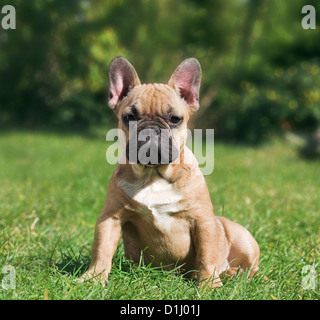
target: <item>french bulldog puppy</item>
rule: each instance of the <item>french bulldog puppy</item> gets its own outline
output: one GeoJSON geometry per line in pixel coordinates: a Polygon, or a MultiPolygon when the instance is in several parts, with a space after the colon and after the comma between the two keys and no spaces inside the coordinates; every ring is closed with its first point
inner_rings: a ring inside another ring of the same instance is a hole
{"type": "Polygon", "coordinates": [[[178,66],[167,84],[141,84],[137,74],[132,65],[124,57],[116,57],[110,62],[109,73],[110,88],[108,105],[113,109],[119,120],[119,128],[125,132],[126,140],[122,141],[125,160],[118,163],[109,184],[105,205],[96,223],[91,263],[87,272],[83,275],[83,279],[93,278],[105,283],[110,271],[113,256],[122,235],[126,257],[138,263],[143,255],[144,262],[167,268],[181,265],[183,270],[191,272],[200,284],[210,287],[222,286],[219,276],[223,271],[229,276],[240,270],[250,270],[250,277],[257,271],[260,252],[258,244],[246,228],[224,217],[215,216],[206,183],[193,154],[185,145],[187,136],[186,131],[189,118],[199,107],[199,92],[201,77],[201,68],[199,62],[193,58],[187,59],[178,66]]]}

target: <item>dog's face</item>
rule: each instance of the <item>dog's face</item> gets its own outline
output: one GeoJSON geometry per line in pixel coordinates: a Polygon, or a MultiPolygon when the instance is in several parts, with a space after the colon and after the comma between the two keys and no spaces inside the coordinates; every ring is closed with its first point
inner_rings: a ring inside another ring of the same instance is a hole
{"type": "Polygon", "coordinates": [[[187,135],[187,123],[191,114],[199,108],[199,92],[201,76],[201,68],[199,62],[195,59],[191,58],[184,61],[180,64],[171,77],[167,85],[163,84],[141,84],[136,71],[128,61],[122,57],[116,57],[111,61],[109,69],[110,90],[109,93],[109,105],[115,112],[119,120],[119,129],[122,129],[126,136],[125,147],[127,159],[132,163],[136,163],[149,166],[160,165],[167,165],[176,161],[179,157],[180,152],[186,141],[187,135]]]}

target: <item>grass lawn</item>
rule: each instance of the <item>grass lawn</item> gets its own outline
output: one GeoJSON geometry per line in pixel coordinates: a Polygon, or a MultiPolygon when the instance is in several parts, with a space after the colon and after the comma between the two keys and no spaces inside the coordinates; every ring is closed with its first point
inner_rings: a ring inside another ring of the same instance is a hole
{"type": "Polygon", "coordinates": [[[223,279],[224,287],[205,291],[175,272],[162,271],[145,265],[134,265],[124,258],[122,244],[118,249],[114,257],[110,280],[106,287],[92,283],[78,284],[77,279],[88,267],[95,223],[104,203],[106,188],[114,168],[105,161],[107,145],[103,134],[98,138],[73,134],[63,135],[44,133],[9,132],[0,134],[0,284],[6,275],[1,269],[6,265],[14,266],[16,273],[16,288],[5,290],[0,287],[0,299],[320,299],[319,278],[316,289],[304,289],[302,285],[302,268],[308,265],[314,266],[318,276],[320,257],[320,161],[307,162],[298,158],[293,148],[285,141],[276,140],[257,148],[229,145],[215,144],[215,171],[206,178],[216,214],[228,217],[247,227],[259,243],[261,251],[260,267],[261,275],[247,281],[245,273],[232,279],[223,279]],[[262,281],[263,274],[268,277],[269,281],[262,281]]]}

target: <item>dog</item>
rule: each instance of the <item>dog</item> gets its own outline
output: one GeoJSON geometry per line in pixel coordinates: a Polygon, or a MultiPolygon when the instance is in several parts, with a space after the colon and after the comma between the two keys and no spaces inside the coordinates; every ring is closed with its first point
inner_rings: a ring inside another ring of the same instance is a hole
{"type": "Polygon", "coordinates": [[[96,223],[91,261],[88,271],[83,275],[83,279],[92,278],[106,284],[111,268],[112,259],[122,234],[125,253],[127,258],[137,263],[141,262],[142,252],[144,262],[165,268],[172,268],[178,265],[196,279],[200,286],[204,285],[210,288],[223,286],[219,276],[223,273],[230,277],[237,272],[247,270],[252,277],[258,270],[260,251],[256,241],[246,228],[224,217],[214,215],[213,208],[207,186],[194,155],[186,146],[186,129],[189,118],[199,107],[199,92],[202,73],[200,63],[194,58],[185,59],[176,69],[167,84],[141,84],[134,67],[124,58],[119,56],[112,60],[109,67],[109,80],[110,84],[108,105],[113,109],[119,120],[119,128],[125,132],[124,151],[125,162],[118,163],[109,184],[105,204],[96,223]],[[144,157],[134,157],[148,142],[158,156],[151,159],[150,153],[146,152],[144,157]],[[132,123],[137,134],[144,132],[145,138],[140,141],[132,137],[129,128],[132,123]],[[135,145],[134,151],[130,151],[130,143],[135,145]],[[164,136],[166,143],[160,141],[164,136]]]}

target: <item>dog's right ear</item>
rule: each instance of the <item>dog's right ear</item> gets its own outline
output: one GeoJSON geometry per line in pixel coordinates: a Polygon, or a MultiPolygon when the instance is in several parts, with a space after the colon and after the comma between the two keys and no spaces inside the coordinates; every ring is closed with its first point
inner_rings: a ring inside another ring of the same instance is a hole
{"type": "Polygon", "coordinates": [[[118,56],[113,59],[110,63],[109,68],[109,97],[108,104],[110,108],[114,109],[117,105],[129,92],[135,85],[140,85],[140,81],[136,72],[134,68],[124,57],[118,56]]]}

